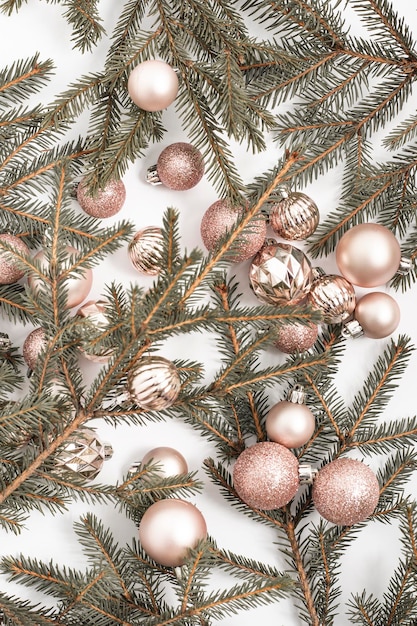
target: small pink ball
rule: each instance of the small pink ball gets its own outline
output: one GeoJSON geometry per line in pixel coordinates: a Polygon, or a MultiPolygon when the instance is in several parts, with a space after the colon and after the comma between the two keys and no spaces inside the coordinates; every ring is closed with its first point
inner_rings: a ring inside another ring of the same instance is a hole
{"type": "MultiPolygon", "coordinates": [[[[16,282],[24,276],[25,272],[20,266],[16,257],[10,252],[4,249],[0,250],[0,284],[11,284],[16,282]]],[[[29,249],[23,241],[18,237],[9,233],[2,233],[0,236],[0,240],[12,248],[15,249],[17,254],[27,257],[30,253],[29,249]]]]}
{"type": "Polygon", "coordinates": [[[149,463],[152,465],[157,465],[158,473],[165,478],[185,474],[188,472],[188,466],[184,457],[180,452],[173,448],[165,446],[161,446],[150,450],[145,454],[142,460],[142,465],[145,465],[149,463]]]}
{"type": "Polygon", "coordinates": [[[361,326],[365,336],[376,339],[385,338],[394,332],[400,321],[400,309],[398,303],[390,295],[383,292],[372,292],[363,296],[358,302],[356,306],[354,316],[361,326]]]}
{"type": "Polygon", "coordinates": [[[178,90],[178,78],[176,73],[170,65],[160,60],[148,60],[141,63],[132,70],[128,79],[128,92],[133,102],[142,109],[149,112],[160,111],[166,108],[175,100],[178,90]]]}
{"type": "Polygon", "coordinates": [[[269,439],[282,445],[288,448],[297,448],[307,443],[313,434],[315,429],[315,419],[313,414],[309,408],[305,405],[285,400],[277,403],[270,409],[266,417],[265,426],[269,439]]]}
{"type": "Polygon", "coordinates": [[[159,156],[157,163],[157,172],[160,182],[166,187],[173,190],[182,191],[188,190],[196,186],[202,178],[204,173],[204,162],[201,152],[191,144],[183,142],[177,142],[166,147],[159,156]]]}
{"type": "Polygon", "coordinates": [[[118,213],[122,208],[126,198],[126,191],[125,186],[122,180],[114,180],[107,183],[104,188],[98,190],[96,194],[90,195],[88,188],[83,178],[77,188],[77,199],[82,209],[89,215],[100,219],[104,219],[112,216],[118,213]]]}
{"type": "Polygon", "coordinates": [[[274,346],[284,353],[290,354],[298,352],[301,353],[308,350],[313,347],[318,337],[318,326],[312,323],[306,324],[296,323],[292,324],[288,323],[280,327],[278,331],[278,336],[274,346]]]}

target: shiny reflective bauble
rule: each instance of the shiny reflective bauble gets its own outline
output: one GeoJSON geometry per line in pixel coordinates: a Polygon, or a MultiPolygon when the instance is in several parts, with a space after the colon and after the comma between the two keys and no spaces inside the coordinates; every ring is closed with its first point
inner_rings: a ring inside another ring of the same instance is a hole
{"type": "Polygon", "coordinates": [[[148,356],[140,359],[128,374],[127,385],[127,389],[131,400],[144,410],[161,410],[167,408],[173,404],[177,398],[181,388],[180,376],[177,369],[173,363],[164,357],[156,356],[148,356]]]}
{"type": "Polygon", "coordinates": [[[111,349],[96,348],[90,343],[100,338],[102,334],[108,327],[108,320],[105,314],[106,300],[99,300],[95,301],[91,300],[83,304],[77,311],[76,315],[82,319],[82,323],[77,326],[77,331],[80,341],[80,350],[86,359],[98,363],[106,363],[109,359],[112,353],[111,349]]]}
{"type": "Polygon", "coordinates": [[[23,344],[22,351],[24,359],[26,363],[30,370],[34,370],[36,366],[39,354],[45,350],[47,343],[45,332],[43,328],[36,328],[27,336],[23,344]]]}
{"type": "Polygon", "coordinates": [[[90,195],[90,194],[84,178],[77,187],[77,199],[82,209],[91,216],[102,219],[110,217],[118,213],[122,208],[126,198],[126,190],[123,181],[119,180],[114,180],[107,183],[104,188],[97,190],[97,193],[90,195]]]}
{"type": "Polygon", "coordinates": [[[336,262],[341,273],[351,283],[360,287],[369,288],[385,284],[392,278],[399,268],[401,259],[401,251],[399,243],[391,231],[382,225],[371,223],[363,223],[355,226],[346,232],[341,238],[336,248],[336,262]]]}
{"type": "MultiPolygon", "coordinates": [[[[201,225],[201,234],[204,245],[211,252],[216,251],[220,241],[226,234],[232,230],[235,225],[237,220],[243,215],[244,209],[239,206],[234,206],[227,200],[218,200],[208,207],[202,218],[201,225]]],[[[238,263],[248,259],[255,255],[264,243],[266,234],[266,222],[262,217],[253,218],[250,223],[238,236],[234,242],[232,255],[228,257],[231,262],[238,263]]]]}
{"type": "Polygon", "coordinates": [[[313,434],[315,429],[315,419],[313,414],[309,408],[305,405],[286,400],[276,403],[267,413],[265,425],[266,431],[268,436],[271,441],[278,443],[288,448],[298,448],[308,442],[313,434]]]}
{"type": "Polygon", "coordinates": [[[176,73],[169,64],[159,60],[148,60],[141,63],[132,70],[128,79],[128,92],[131,99],[137,106],[146,111],[160,111],[166,108],[175,100],[178,90],[178,78],[176,73]]]}
{"type": "Polygon", "coordinates": [[[198,543],[207,538],[207,528],[205,520],[201,512],[192,504],[180,499],[164,499],[154,503],[145,511],[139,526],[139,540],[144,551],[155,561],[161,565],[169,567],[177,567],[183,565],[189,550],[195,548],[198,543]]]}
{"type": "Polygon", "coordinates": [[[154,226],[149,226],[137,232],[131,241],[128,246],[128,254],[133,267],[140,273],[148,275],[156,275],[161,271],[162,267],[161,255],[162,253],[164,240],[161,228],[154,226]]]}
{"type": "MultiPolygon", "coordinates": [[[[67,292],[67,300],[65,308],[71,308],[79,305],[88,295],[91,289],[93,277],[91,269],[83,267],[82,272],[79,276],[69,276],[65,269],[62,269],[61,279],[64,280],[67,292]]],[[[39,277],[32,274],[28,278],[28,282],[30,287],[37,290],[44,291],[48,290],[48,285],[43,282],[39,277]]],[[[48,262],[44,251],[40,251],[35,255],[34,259],[40,263],[44,273],[48,274],[49,266],[49,260],[48,262]]],[[[67,246],[66,250],[68,257],[76,257],[80,254],[74,248],[67,246]]]]}
{"type": "Polygon", "coordinates": [[[321,312],[324,322],[328,324],[336,324],[341,322],[349,317],[355,309],[356,301],[356,297],[354,289],[350,282],[341,276],[335,275],[322,275],[313,282],[308,294],[308,303],[315,309],[321,312]]]}
{"type": "MultiPolygon", "coordinates": [[[[18,257],[11,252],[0,247],[0,284],[11,284],[16,282],[22,278],[25,274],[25,270],[22,270],[18,257]]],[[[17,236],[7,233],[2,233],[0,236],[0,241],[3,241],[6,245],[15,250],[17,255],[25,257],[28,257],[30,253],[29,249],[23,241],[17,236]]]]}
{"type": "Polygon", "coordinates": [[[288,354],[301,353],[311,349],[317,340],[318,336],[318,325],[313,323],[304,324],[298,323],[287,323],[279,327],[277,339],[274,344],[280,351],[288,354]]]}
{"type": "Polygon", "coordinates": [[[356,306],[354,316],[362,328],[364,335],[370,338],[378,339],[386,337],[395,331],[400,321],[400,309],[396,300],[386,293],[382,292],[372,292],[363,296],[358,302],[356,306]]]}
{"type": "Polygon", "coordinates": [[[149,451],[143,456],[142,463],[143,466],[148,464],[155,465],[155,471],[164,478],[185,474],[188,472],[188,466],[186,460],[180,452],[173,448],[165,446],[160,446],[149,451]]]}
{"type": "Polygon", "coordinates": [[[179,142],[167,146],[161,153],[157,162],[157,174],[160,181],[163,185],[170,189],[180,191],[189,190],[198,184],[203,176],[204,172],[204,162],[201,152],[191,144],[183,142],[179,142]]]}
{"type": "Polygon", "coordinates": [[[233,479],[234,487],[241,500],[253,508],[268,510],[280,508],[286,504],[293,498],[299,487],[299,476],[298,461],[294,454],[285,447],[277,443],[271,442],[261,442],[249,447],[240,454],[234,466],[233,473],[233,479]]]}
{"type": "Polygon", "coordinates": [[[60,450],[56,462],[58,470],[63,470],[75,472],[81,477],[89,481],[94,479],[99,473],[102,468],[104,461],[111,458],[113,451],[110,445],[106,445],[100,442],[94,430],[86,428],[76,432],[71,436],[68,439],[60,450]]]}
{"type": "Polygon", "coordinates": [[[271,227],[276,234],[281,237],[290,240],[301,240],[305,239],[315,232],[319,221],[319,211],[317,206],[313,200],[305,194],[300,192],[292,192],[287,195],[280,201],[272,206],[270,211],[269,220],[271,227]]]}
{"type": "Polygon", "coordinates": [[[379,483],[374,473],[368,466],[357,460],[346,458],[340,458],[324,466],[318,473],[314,481],[312,495],[316,509],[323,518],[338,525],[345,525],[349,526],[363,521],[372,514],[379,500],[379,483]]]}

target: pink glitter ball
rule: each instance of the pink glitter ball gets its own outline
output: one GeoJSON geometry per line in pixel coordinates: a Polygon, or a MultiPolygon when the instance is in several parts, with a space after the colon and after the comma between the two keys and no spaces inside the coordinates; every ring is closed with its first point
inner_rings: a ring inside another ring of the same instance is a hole
{"type": "Polygon", "coordinates": [[[89,191],[85,184],[83,179],[77,187],[77,199],[82,209],[91,216],[102,219],[110,217],[114,215],[120,211],[126,199],[126,190],[123,181],[119,180],[110,181],[103,189],[98,190],[96,194],[90,195],[89,191]]]}
{"type": "Polygon", "coordinates": [[[275,346],[281,351],[288,354],[299,352],[300,353],[310,349],[314,344],[318,337],[318,325],[311,323],[306,325],[298,323],[287,324],[279,329],[278,334],[278,338],[275,343],[275,346]]]}
{"type": "MultiPolygon", "coordinates": [[[[11,284],[16,282],[22,278],[25,273],[18,264],[16,258],[12,253],[4,249],[2,249],[0,253],[0,284],[11,284]]],[[[0,240],[5,242],[9,246],[16,250],[19,255],[25,256],[29,256],[30,252],[29,249],[23,241],[17,236],[7,233],[2,233],[0,236],[0,240]]]]}
{"type": "Polygon", "coordinates": [[[260,442],[248,448],[241,453],[234,466],[233,475],[234,486],[240,498],[251,507],[266,510],[278,509],[288,503],[295,495],[299,486],[299,467],[297,458],[285,447],[275,442],[260,442]]]}
{"type": "Polygon", "coordinates": [[[317,510],[323,518],[338,525],[345,525],[349,526],[363,521],[374,511],[379,499],[379,484],[375,475],[371,469],[360,461],[348,458],[340,458],[323,467],[318,473],[314,482],[312,495],[317,510]]]}

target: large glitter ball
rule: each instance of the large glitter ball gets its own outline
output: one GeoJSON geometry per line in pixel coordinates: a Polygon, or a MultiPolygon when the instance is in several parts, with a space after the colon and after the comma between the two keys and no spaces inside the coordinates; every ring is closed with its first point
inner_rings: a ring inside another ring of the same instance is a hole
{"type": "Polygon", "coordinates": [[[348,318],[355,311],[356,299],[355,291],[351,283],[341,276],[335,275],[322,275],[314,281],[308,294],[308,303],[315,309],[321,312],[324,322],[328,324],[336,324],[341,322],[348,318]]]}
{"type": "Polygon", "coordinates": [[[191,144],[183,142],[177,142],[166,147],[161,153],[157,162],[157,172],[160,182],[169,189],[174,190],[182,191],[191,189],[199,183],[204,173],[204,162],[201,152],[191,144]]]}
{"type": "MultiPolygon", "coordinates": [[[[204,245],[210,251],[215,251],[217,248],[221,239],[229,232],[233,229],[239,217],[241,217],[244,211],[242,207],[233,205],[227,200],[218,200],[208,207],[202,218],[201,225],[201,234],[204,245]]],[[[234,244],[233,254],[228,258],[235,263],[239,263],[252,257],[259,251],[265,240],[266,234],[266,221],[260,217],[256,217],[250,223],[238,236],[234,244]]]]}
{"type": "MultiPolygon", "coordinates": [[[[0,255],[0,284],[11,284],[16,282],[22,278],[25,273],[22,269],[16,257],[9,251],[1,248],[0,255]]],[[[19,237],[8,233],[2,233],[0,236],[0,240],[4,242],[7,246],[14,249],[18,255],[26,257],[30,254],[29,248],[26,245],[19,237]]]]}
{"type": "Polygon", "coordinates": [[[97,437],[96,433],[90,429],[83,429],[70,437],[59,452],[56,463],[58,470],[71,471],[76,473],[86,480],[93,480],[98,474],[102,468],[104,461],[111,456],[111,448],[103,444],[97,437]]]}
{"type": "Polygon", "coordinates": [[[46,348],[47,344],[46,336],[44,329],[40,327],[33,330],[26,338],[23,344],[22,353],[25,361],[30,370],[34,370],[36,366],[39,355],[46,348]]]}
{"type": "Polygon", "coordinates": [[[120,211],[126,199],[126,190],[123,181],[119,180],[113,180],[107,183],[103,188],[98,190],[95,194],[91,195],[84,179],[79,184],[77,188],[77,199],[82,209],[91,216],[102,219],[111,217],[120,211]]]}
{"type": "Polygon", "coordinates": [[[318,326],[313,323],[304,324],[298,323],[289,323],[280,327],[278,331],[278,337],[274,345],[281,351],[287,354],[300,353],[310,350],[317,340],[318,336],[318,326]]]}
{"type": "Polygon", "coordinates": [[[234,466],[233,473],[233,481],[235,489],[241,499],[252,508],[271,510],[279,508],[287,504],[295,495],[299,486],[299,467],[297,458],[285,447],[275,442],[261,442],[249,447],[240,454],[234,466]]]}
{"type": "Polygon", "coordinates": [[[306,297],[312,283],[313,277],[311,263],[303,252],[295,246],[279,243],[274,240],[268,240],[255,256],[250,267],[249,274],[250,285],[256,295],[260,300],[269,304],[280,305],[291,305],[299,303],[306,297]]]}
{"type": "Polygon", "coordinates": [[[127,386],[128,392],[132,401],[145,410],[161,410],[167,408],[173,404],[177,398],[180,391],[181,385],[179,374],[177,369],[173,363],[163,357],[155,356],[141,358],[128,375],[127,386]]]}
{"type": "Polygon", "coordinates": [[[363,521],[372,514],[379,500],[379,483],[374,473],[368,466],[357,460],[348,458],[340,458],[323,467],[318,473],[314,481],[312,495],[317,510],[322,517],[335,524],[349,526],[363,521]]]}
{"type": "Polygon", "coordinates": [[[164,240],[161,228],[154,226],[149,226],[137,232],[131,241],[128,246],[128,254],[133,267],[139,272],[148,275],[157,275],[161,270],[161,258],[164,240]]]}
{"type": "Polygon", "coordinates": [[[300,192],[292,192],[280,201],[272,206],[269,217],[271,227],[276,234],[285,239],[294,240],[302,240],[313,234],[317,227],[319,220],[319,211],[317,206],[313,200],[305,194],[300,192]]]}
{"type": "Polygon", "coordinates": [[[80,341],[80,350],[86,359],[98,363],[107,363],[112,353],[112,349],[107,349],[92,347],[91,342],[99,339],[102,334],[108,327],[109,323],[105,314],[105,310],[107,302],[104,300],[99,300],[95,301],[91,300],[83,304],[77,311],[76,315],[82,319],[81,325],[77,326],[77,330],[80,341]]]}

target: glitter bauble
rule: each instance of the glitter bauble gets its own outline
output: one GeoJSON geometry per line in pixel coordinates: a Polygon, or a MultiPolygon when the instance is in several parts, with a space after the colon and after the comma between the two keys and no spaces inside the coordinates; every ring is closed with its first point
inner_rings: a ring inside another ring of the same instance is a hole
{"type": "Polygon", "coordinates": [[[328,324],[336,324],[341,322],[348,318],[354,311],[356,304],[356,297],[354,288],[343,276],[323,274],[316,278],[311,285],[308,295],[308,303],[315,309],[321,312],[324,322],[328,324]]]}
{"type": "Polygon", "coordinates": [[[16,282],[22,278],[25,274],[25,270],[22,270],[21,263],[19,263],[19,257],[28,257],[30,253],[29,249],[23,241],[17,236],[7,233],[2,233],[0,236],[0,241],[2,241],[9,247],[16,251],[16,256],[10,251],[5,249],[0,246],[0,284],[11,284],[16,282]]]}
{"type": "Polygon", "coordinates": [[[285,239],[296,240],[303,240],[313,234],[317,227],[319,220],[319,211],[317,206],[313,200],[304,193],[296,192],[291,192],[271,207],[269,218],[270,224],[274,232],[279,236],[285,239]]]}
{"type": "MultiPolygon", "coordinates": [[[[236,221],[243,215],[244,209],[239,206],[234,206],[227,200],[218,200],[209,206],[203,216],[201,223],[201,234],[204,245],[211,252],[216,251],[220,241],[236,225],[236,221]]],[[[229,256],[229,260],[235,263],[238,263],[248,259],[255,255],[264,243],[266,234],[266,223],[263,218],[259,217],[253,219],[250,223],[239,235],[233,245],[233,251],[231,256],[229,256]]]]}
{"type": "Polygon", "coordinates": [[[180,377],[177,369],[173,363],[167,359],[159,356],[151,356],[147,357],[142,357],[128,374],[127,387],[131,400],[144,410],[161,410],[167,408],[173,404],[177,398],[181,387],[180,377]]]}
{"type": "Polygon", "coordinates": [[[157,275],[161,270],[161,258],[164,241],[161,228],[154,226],[149,226],[137,232],[131,241],[128,246],[128,254],[131,262],[135,269],[141,273],[148,275],[157,275]]]}
{"type": "Polygon", "coordinates": [[[155,184],[159,182],[169,189],[180,191],[189,190],[198,184],[202,178],[204,173],[204,162],[201,152],[191,144],[183,142],[178,142],[167,146],[161,153],[157,161],[156,168],[156,179],[152,178],[155,167],[148,169],[148,181],[155,184]]]}
{"type": "Polygon", "coordinates": [[[306,324],[296,323],[287,323],[281,326],[280,326],[277,332],[278,337],[274,344],[277,349],[287,354],[300,353],[310,350],[317,340],[318,336],[318,325],[311,323],[306,324]]]}
{"type": "MultiPolygon", "coordinates": [[[[62,268],[62,273],[60,279],[65,282],[67,294],[67,300],[65,308],[71,308],[79,305],[87,297],[92,285],[93,275],[91,269],[87,268],[82,268],[82,274],[75,276],[70,276],[68,271],[62,268]]],[[[28,278],[29,286],[33,289],[45,292],[48,288],[47,284],[37,275],[31,274],[28,278]]],[[[41,265],[43,273],[48,274],[49,268],[49,262],[44,251],[40,251],[35,255],[34,259],[41,265]]],[[[66,250],[68,259],[74,257],[74,263],[76,263],[76,258],[79,254],[77,250],[67,245],[66,250]]]]}
{"type": "Polygon", "coordinates": [[[144,455],[140,464],[142,467],[148,464],[155,467],[151,468],[163,478],[167,478],[180,475],[187,474],[188,470],[188,466],[186,460],[180,452],[173,448],[165,446],[161,446],[150,450],[144,455]]]}
{"type": "Polygon", "coordinates": [[[311,264],[305,254],[299,249],[288,244],[279,243],[274,240],[267,240],[265,244],[254,257],[249,272],[250,285],[257,297],[262,301],[270,304],[287,305],[297,304],[305,298],[310,288],[313,278],[311,264]]]}
{"type": "Polygon", "coordinates": [[[348,281],[355,285],[366,288],[375,287],[386,283],[392,278],[399,268],[401,259],[401,251],[399,243],[391,231],[384,226],[373,223],[363,223],[355,226],[346,232],[341,238],[336,248],[336,262],[341,273],[348,281]]]}
{"type": "Polygon", "coordinates": [[[379,499],[379,486],[378,481],[374,473],[368,466],[357,460],[346,458],[340,458],[323,467],[318,473],[314,481],[312,495],[316,509],[323,518],[338,525],[344,525],[349,526],[363,521],[374,511],[379,499]]]}
{"type": "Polygon", "coordinates": [[[139,526],[139,540],[142,547],[149,557],[161,565],[168,567],[178,567],[184,564],[189,550],[195,548],[199,542],[207,538],[207,528],[205,520],[201,512],[192,504],[183,500],[174,498],[160,500],[154,503],[145,511],[139,526]]]}
{"type": "Polygon", "coordinates": [[[305,405],[290,401],[285,400],[277,403],[267,413],[265,425],[266,431],[268,436],[271,441],[278,443],[288,448],[297,448],[303,445],[309,441],[315,430],[315,419],[313,414],[309,408],[305,405]]]}
{"type": "Polygon", "coordinates": [[[104,188],[98,190],[96,194],[90,195],[88,187],[83,179],[77,187],[77,199],[82,209],[91,216],[102,219],[110,217],[118,213],[122,208],[126,198],[126,190],[123,181],[119,180],[113,180],[107,183],[104,188]]]}
{"type": "Polygon", "coordinates": [[[77,327],[76,331],[80,341],[80,349],[85,358],[91,361],[99,363],[106,363],[114,350],[107,348],[101,348],[94,345],[94,341],[99,340],[103,333],[108,327],[108,320],[105,314],[106,301],[102,300],[93,301],[91,300],[83,304],[77,311],[76,315],[83,320],[77,327]]]}
{"type": "Polygon", "coordinates": [[[299,480],[298,459],[285,447],[275,442],[260,442],[244,450],[239,456],[234,466],[233,473],[233,481],[235,489],[241,500],[253,508],[268,510],[280,508],[286,504],[293,498],[299,487],[299,480]]]}
{"type": "Polygon", "coordinates": [[[355,319],[359,322],[365,336],[376,339],[385,338],[395,331],[400,321],[400,309],[396,300],[386,293],[382,292],[374,292],[364,295],[358,302],[354,314],[355,319]]]}
{"type": "Polygon", "coordinates": [[[113,452],[111,446],[107,444],[103,444],[97,437],[96,433],[90,429],[83,429],[70,436],[60,450],[56,460],[56,465],[58,470],[62,470],[75,472],[81,477],[89,481],[94,479],[99,473],[102,468],[104,461],[111,458],[113,452]]]}
{"type": "Polygon", "coordinates": [[[22,353],[25,361],[30,370],[34,370],[36,366],[39,354],[45,350],[47,343],[45,332],[43,328],[36,328],[27,336],[23,344],[22,353]]]}
{"type": "Polygon", "coordinates": [[[141,63],[132,70],[128,79],[128,92],[131,99],[137,106],[146,111],[160,111],[166,108],[175,100],[178,90],[178,78],[176,73],[170,65],[160,60],[148,60],[141,63]]]}

